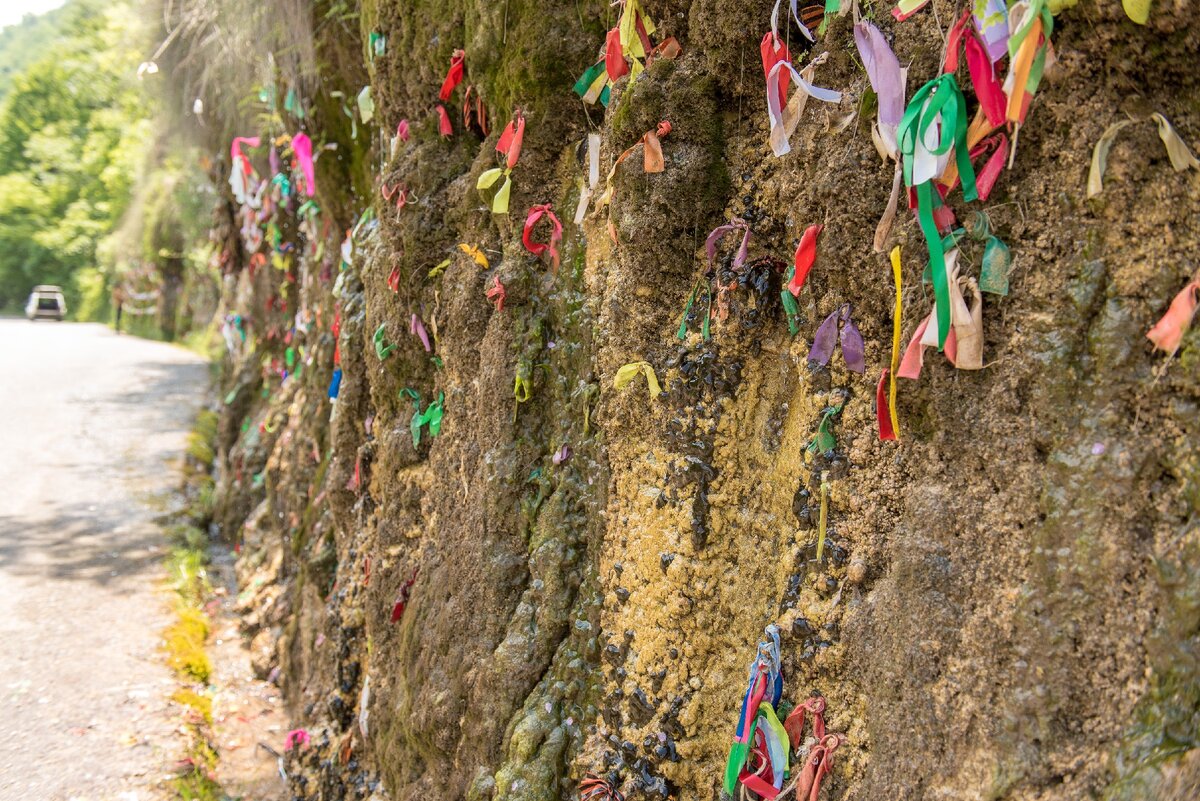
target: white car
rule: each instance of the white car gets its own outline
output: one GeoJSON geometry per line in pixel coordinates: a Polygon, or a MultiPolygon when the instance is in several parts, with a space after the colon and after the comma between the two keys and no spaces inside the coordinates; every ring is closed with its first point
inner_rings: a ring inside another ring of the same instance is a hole
{"type": "Polygon", "coordinates": [[[39,285],[34,288],[25,307],[26,316],[32,321],[39,319],[53,319],[60,322],[64,319],[67,309],[61,287],[50,285],[39,285]]]}

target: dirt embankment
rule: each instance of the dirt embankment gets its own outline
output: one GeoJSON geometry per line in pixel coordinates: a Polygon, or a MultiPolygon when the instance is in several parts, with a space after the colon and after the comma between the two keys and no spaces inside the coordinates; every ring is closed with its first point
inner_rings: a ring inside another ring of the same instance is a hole
{"type": "MultiPolygon", "coordinates": [[[[569,88],[594,58],[617,13],[605,3],[375,2],[358,9],[362,43],[318,33],[326,89],[354,97],[369,79],[382,133],[409,119],[413,137],[391,153],[385,135],[350,132],[339,105],[318,103],[307,124],[318,143],[338,141],[317,163],[324,238],[281,224],[294,248],[280,264],[233,270],[226,283],[226,302],[246,316],[250,336],[230,359],[221,446],[221,526],[241,543],[246,617],[264,674],[277,666],[295,724],[313,732],[312,746],[290,760],[296,795],[307,798],[569,798],[584,770],[613,776],[632,794],[714,799],[754,647],[767,623],[782,627],[785,699],[824,694],[831,729],[847,733],[826,797],[1049,799],[1191,797],[1197,785],[1197,511],[1200,501],[1196,335],[1165,371],[1143,336],[1200,262],[1200,172],[1174,173],[1149,121],[1125,128],[1113,149],[1104,194],[1085,199],[1091,145],[1122,116],[1163,112],[1189,144],[1200,144],[1200,40],[1190,7],[1160,4],[1146,28],[1129,23],[1118,4],[1085,2],[1055,18],[1056,58],[1019,134],[1015,158],[986,204],[949,199],[961,221],[982,210],[1016,257],[1009,296],[984,296],[984,370],[957,371],[930,350],[921,380],[900,382],[900,443],[877,440],[874,384],[890,357],[894,294],[889,263],[871,247],[894,171],[876,155],[862,111],[867,84],[847,17],[834,18],[813,52],[830,52],[814,82],[846,93],[839,106],[810,102],[785,158],[771,156],[758,41],[769,26],[769,3],[646,0],[647,11],[684,51],[615,86],[609,109],[583,108],[569,88]],[[793,338],[777,301],[780,275],[732,290],[728,317],[704,340],[697,317],[684,341],[675,336],[711,230],[735,216],[753,227],[749,256],[788,260],[806,226],[826,224],[793,338]],[[604,167],[664,119],[665,172],[644,175],[639,153],[616,169],[612,204],[577,227],[569,223],[585,176],[586,133],[600,132],[604,167]],[[474,187],[514,106],[528,121],[508,217],[489,215],[474,187]],[[866,375],[806,363],[816,325],[846,302],[866,341],[866,375]],[[557,272],[521,246],[525,209],[549,202],[566,224],[557,272]],[[455,136],[437,136],[436,89],[455,48],[467,49],[466,79],[449,105],[455,136]],[[463,130],[457,105],[470,84],[493,115],[487,138],[463,130]],[[652,401],[641,378],[623,392],[612,387],[618,367],[648,360],[666,392],[652,401]],[[822,474],[830,483],[825,559],[815,561],[822,474]],[[370,204],[378,220],[358,226],[349,263],[339,266],[341,236],[370,204]],[[834,449],[805,454],[828,409],[834,449]],[[410,423],[444,396],[440,434],[410,423]],[[378,182],[416,194],[402,209],[383,197],[378,182]],[[386,34],[386,52],[364,61],[370,32],[386,34]],[[337,346],[342,377],[336,405],[327,399],[337,346]],[[506,289],[502,312],[484,296],[496,277],[506,289]],[[432,352],[409,330],[414,314],[430,332],[432,352]],[[280,383],[290,347],[301,369],[280,383]],[[486,270],[456,245],[483,248],[486,270]],[[380,360],[374,339],[380,328],[391,355],[380,360]]],[[[874,11],[909,74],[909,94],[936,74],[953,5],[939,0],[903,24],[874,11]]],[[[902,212],[891,237],[902,249],[904,341],[931,308],[924,241],[912,216],[902,212]]],[[[964,242],[965,271],[977,276],[982,247],[964,242]]]]}

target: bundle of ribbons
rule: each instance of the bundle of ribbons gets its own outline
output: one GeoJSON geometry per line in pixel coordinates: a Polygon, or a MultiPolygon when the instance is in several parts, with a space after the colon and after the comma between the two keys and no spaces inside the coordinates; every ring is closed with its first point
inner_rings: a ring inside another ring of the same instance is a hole
{"type": "Polygon", "coordinates": [[[798,799],[816,801],[823,781],[832,768],[833,753],[845,742],[845,735],[826,733],[824,717],[825,700],[818,696],[811,697],[794,707],[782,724],[777,713],[782,695],[783,685],[778,627],[773,624],[765,629],[766,638],[759,643],[756,656],[749,669],[749,680],[727,762],[723,783],[724,791],[732,796],[740,790],[761,799],[781,798],[794,790],[798,799]],[[796,776],[790,763],[792,754],[806,745],[805,721],[811,714],[814,741],[804,755],[803,766],[796,776]]]}

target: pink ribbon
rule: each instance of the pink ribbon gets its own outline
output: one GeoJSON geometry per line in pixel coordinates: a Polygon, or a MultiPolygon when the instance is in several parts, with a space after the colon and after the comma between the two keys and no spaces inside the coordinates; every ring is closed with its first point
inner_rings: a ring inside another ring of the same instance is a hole
{"type": "Polygon", "coordinates": [[[305,133],[301,132],[292,137],[292,148],[304,176],[306,194],[310,197],[315,196],[315,172],[312,153],[312,141],[305,133]]]}

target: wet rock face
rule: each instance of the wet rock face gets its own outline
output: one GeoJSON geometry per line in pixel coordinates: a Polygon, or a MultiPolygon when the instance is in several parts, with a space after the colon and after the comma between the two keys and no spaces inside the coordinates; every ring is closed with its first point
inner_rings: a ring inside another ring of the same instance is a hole
{"type": "MultiPolygon", "coordinates": [[[[830,18],[815,81],[848,94],[837,109],[810,102],[785,158],[770,156],[758,50],[770,4],[705,0],[642,0],[664,35],[678,36],[684,54],[615,85],[609,110],[583,110],[570,89],[615,20],[607,2],[376,2],[318,29],[323,88],[305,125],[340,146],[317,161],[323,226],[284,226],[286,269],[244,267],[227,278],[225,303],[246,317],[250,336],[224,370],[216,520],[241,547],[242,602],[259,669],[283,685],[295,726],[313,731],[313,749],[288,759],[297,799],[563,799],[592,770],[632,797],[713,799],[756,643],[769,622],[781,627],[786,700],[824,695],[830,729],[849,734],[825,792],[831,798],[1145,798],[1195,785],[1200,677],[1196,665],[1196,517],[1200,502],[1200,389],[1195,334],[1166,369],[1143,337],[1200,260],[1198,177],[1170,170],[1152,125],[1131,126],[1114,147],[1104,195],[1084,200],[1089,147],[1121,111],[1162,110],[1190,143],[1200,135],[1197,28],[1175,8],[1159,8],[1147,29],[1123,21],[1119,5],[1080,4],[1056,22],[1057,73],[1049,73],[1020,132],[1015,159],[986,205],[949,201],[961,220],[980,207],[1017,257],[1010,296],[984,299],[985,370],[957,372],[930,350],[920,380],[899,383],[900,443],[878,442],[873,404],[880,369],[889,362],[894,298],[887,261],[870,247],[894,169],[877,161],[866,118],[838,130],[839,116],[867,106],[848,16],[830,18]],[[646,176],[636,153],[615,170],[611,205],[571,225],[583,173],[578,155],[590,129],[602,133],[604,167],[664,119],[665,172],[646,176]],[[453,100],[454,137],[441,139],[429,109],[453,49],[467,48],[467,77],[492,114],[489,136],[461,129],[453,100]],[[486,213],[474,187],[514,106],[522,107],[528,124],[507,219],[486,213]],[[838,351],[827,368],[806,359],[817,324],[847,301],[865,338],[867,374],[850,373],[838,351]],[[826,223],[791,337],[778,295],[803,229],[826,223]],[[524,209],[548,201],[566,224],[557,272],[520,245],[524,209]],[[722,242],[710,266],[703,239],[735,215],[754,228],[745,270],[732,268],[736,242],[722,242]],[[333,90],[353,98],[370,81],[380,128],[352,131],[333,90]],[[651,401],[644,378],[616,391],[617,368],[645,359],[665,391],[651,401]],[[704,304],[686,305],[696,284],[728,288],[704,338],[704,304]],[[382,200],[377,181],[404,182],[420,199],[402,208],[382,200]],[[441,396],[445,413],[437,436],[419,418],[441,396]],[[369,33],[387,34],[386,54],[362,61],[369,33]],[[408,143],[382,142],[401,118],[413,124],[408,143]],[[829,409],[833,446],[809,449],[829,409]],[[302,365],[284,380],[276,368],[291,347],[302,365]],[[507,290],[502,312],[484,294],[497,277],[507,290]],[[335,404],[328,397],[336,351],[342,382],[335,404]],[[341,237],[352,228],[352,258],[340,264],[341,237]],[[430,351],[411,332],[414,315],[429,332],[430,351]],[[490,264],[483,269],[458,244],[481,248],[490,264]],[[381,360],[373,338],[379,329],[394,349],[381,360]]],[[[918,85],[936,73],[950,6],[940,1],[902,24],[874,14],[918,85]]],[[[903,248],[905,338],[930,309],[921,232],[902,214],[891,238],[903,248]]]]}

